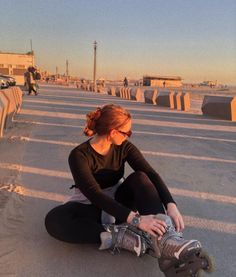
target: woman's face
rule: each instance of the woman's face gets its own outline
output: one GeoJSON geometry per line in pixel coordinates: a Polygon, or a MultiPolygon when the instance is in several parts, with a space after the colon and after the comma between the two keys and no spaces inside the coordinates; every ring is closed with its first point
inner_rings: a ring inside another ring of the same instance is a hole
{"type": "Polygon", "coordinates": [[[120,127],[117,129],[113,129],[110,134],[111,142],[116,145],[121,145],[126,139],[130,137],[132,133],[131,130],[131,126],[132,124],[130,119],[126,124],[121,127],[120,127]]]}

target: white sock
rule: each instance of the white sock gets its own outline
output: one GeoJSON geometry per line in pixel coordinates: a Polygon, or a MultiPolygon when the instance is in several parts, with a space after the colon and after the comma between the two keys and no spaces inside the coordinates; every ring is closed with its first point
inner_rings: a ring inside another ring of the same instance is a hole
{"type": "Polygon", "coordinates": [[[102,232],[100,235],[101,240],[101,244],[99,248],[99,250],[103,250],[108,249],[112,246],[112,234],[109,232],[102,232]]]}

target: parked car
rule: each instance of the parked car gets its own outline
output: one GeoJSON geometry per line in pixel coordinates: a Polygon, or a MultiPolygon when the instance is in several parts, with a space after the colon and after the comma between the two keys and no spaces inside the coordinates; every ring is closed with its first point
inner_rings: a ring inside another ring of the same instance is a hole
{"type": "Polygon", "coordinates": [[[0,89],[8,88],[9,86],[9,84],[5,78],[2,78],[0,75],[0,89]]]}
{"type": "Polygon", "coordinates": [[[0,78],[5,80],[5,81],[8,85],[9,86],[15,86],[16,85],[16,81],[15,78],[12,77],[7,75],[0,75],[0,78]]]}

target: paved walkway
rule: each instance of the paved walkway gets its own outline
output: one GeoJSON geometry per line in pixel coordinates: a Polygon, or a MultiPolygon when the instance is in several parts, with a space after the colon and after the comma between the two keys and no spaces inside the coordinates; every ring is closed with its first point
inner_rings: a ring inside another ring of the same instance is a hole
{"type": "MultiPolygon", "coordinates": [[[[79,92],[75,89],[51,86],[41,86],[39,96],[25,96],[22,110],[16,119],[15,127],[7,133],[4,139],[0,140],[0,166],[1,180],[7,192],[1,191],[8,195],[14,193],[14,198],[6,207],[10,210],[4,218],[8,234],[2,233],[12,239],[5,243],[0,240],[0,272],[8,276],[30,277],[34,276],[82,276],[93,277],[116,276],[161,277],[156,260],[148,256],[138,258],[124,250],[120,255],[114,256],[107,252],[99,252],[96,245],[72,245],[58,241],[48,236],[44,228],[44,216],[52,208],[65,200],[70,193],[69,187],[73,182],[68,168],[67,158],[71,149],[86,139],[82,134],[84,124],[85,114],[95,107],[109,103],[119,104],[128,109],[133,117],[133,135],[131,139],[139,148],[150,163],[160,174],[169,186],[185,218],[186,226],[185,237],[199,239],[208,251],[216,258],[216,272],[211,276],[222,277],[236,276],[235,248],[236,230],[236,127],[235,123],[202,117],[199,113],[186,113],[169,110],[146,104],[88,92],[79,92]]],[[[127,167],[127,175],[131,171],[127,167]]]]}

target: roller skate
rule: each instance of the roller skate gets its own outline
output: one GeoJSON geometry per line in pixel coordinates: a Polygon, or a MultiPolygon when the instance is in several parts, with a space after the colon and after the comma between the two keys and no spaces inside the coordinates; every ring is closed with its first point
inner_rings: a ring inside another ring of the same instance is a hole
{"type": "Polygon", "coordinates": [[[158,259],[160,270],[164,273],[166,277],[199,277],[201,270],[203,270],[210,273],[213,269],[211,260],[206,253],[202,252],[202,247],[199,241],[195,240],[186,240],[182,238],[182,234],[175,231],[174,225],[170,217],[164,214],[158,214],[156,217],[161,220],[165,221],[167,226],[166,231],[161,240],[157,240],[157,239],[153,237],[151,238],[152,244],[152,248],[158,259]]]}
{"type": "Polygon", "coordinates": [[[130,224],[122,224],[118,225],[112,224],[104,224],[105,231],[100,234],[101,241],[100,250],[108,249],[113,254],[120,253],[120,249],[124,249],[130,251],[137,255],[138,257],[143,255],[146,253],[158,259],[160,270],[164,273],[166,277],[200,277],[201,271],[212,272],[213,270],[212,262],[206,253],[203,252],[200,242],[196,240],[187,240],[183,239],[181,234],[176,232],[172,221],[170,217],[164,214],[158,214],[156,217],[161,220],[165,221],[167,225],[166,232],[160,240],[137,228],[130,224]]]}
{"type": "Polygon", "coordinates": [[[182,238],[182,234],[177,232],[176,233],[175,227],[170,217],[164,214],[159,214],[155,217],[165,222],[167,226],[166,231],[161,240],[157,240],[155,237],[151,237],[152,242],[152,246],[156,255],[157,258],[173,259],[174,258],[177,260],[181,260],[186,257],[189,256],[194,253],[199,251],[201,249],[201,245],[199,241],[195,240],[186,240],[182,238]]]}
{"type": "Polygon", "coordinates": [[[104,227],[106,231],[101,233],[100,236],[101,240],[101,244],[99,250],[109,249],[112,254],[120,253],[120,249],[124,249],[132,252],[138,256],[144,255],[151,247],[151,242],[149,236],[144,232],[135,227],[130,224],[122,224],[118,225],[110,224],[106,224],[104,227]]]}

